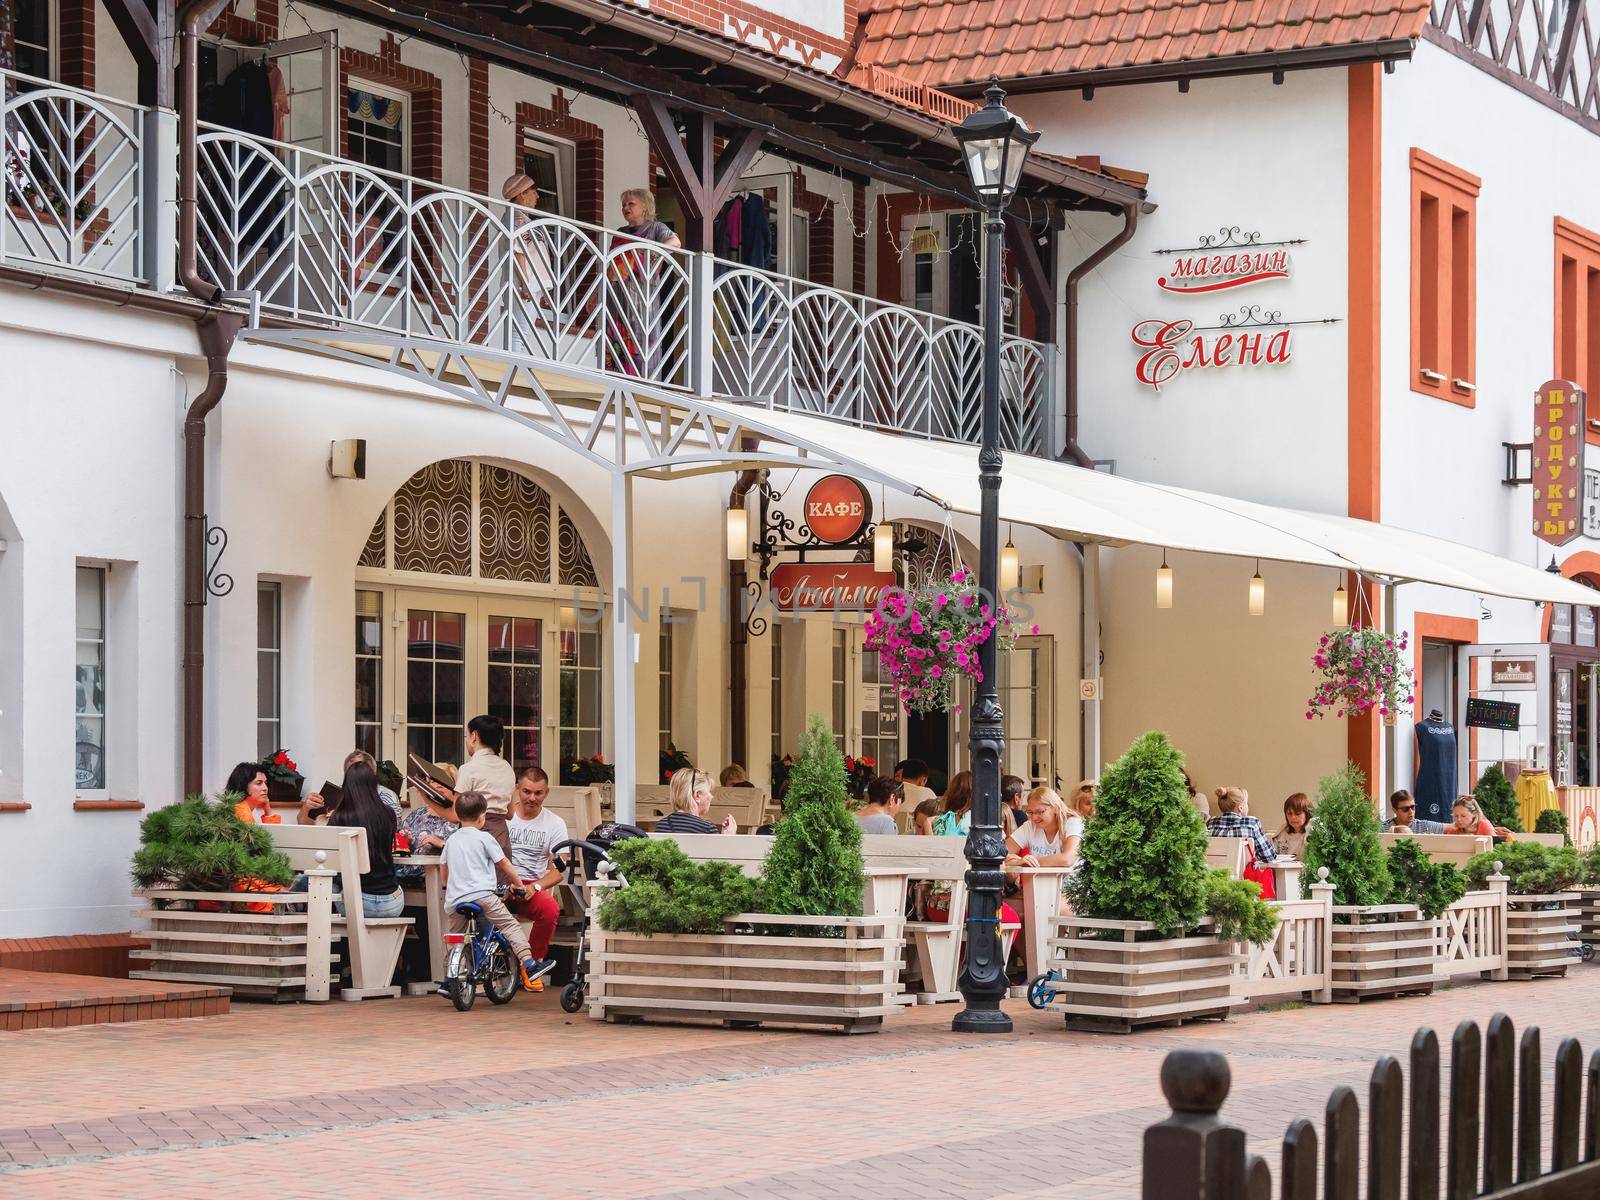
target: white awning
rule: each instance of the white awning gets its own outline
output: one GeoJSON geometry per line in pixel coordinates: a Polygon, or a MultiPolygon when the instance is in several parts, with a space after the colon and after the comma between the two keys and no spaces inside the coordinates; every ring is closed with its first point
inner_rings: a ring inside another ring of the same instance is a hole
{"type": "MultiPolygon", "coordinates": [[[[1594,589],[1543,570],[1437,537],[1364,520],[1253,503],[1224,496],[1125,479],[1065,463],[1008,452],[999,502],[1001,520],[1039,527],[1064,538],[1113,546],[1134,544],[1356,570],[1380,579],[1438,584],[1487,596],[1581,604],[1600,601],[1594,589]]],[[[955,511],[979,514],[978,450],[971,446],[925,441],[843,425],[824,418],[765,410],[751,424],[773,428],[827,450],[840,461],[857,461],[901,480],[906,491],[920,490],[955,511]]]]}

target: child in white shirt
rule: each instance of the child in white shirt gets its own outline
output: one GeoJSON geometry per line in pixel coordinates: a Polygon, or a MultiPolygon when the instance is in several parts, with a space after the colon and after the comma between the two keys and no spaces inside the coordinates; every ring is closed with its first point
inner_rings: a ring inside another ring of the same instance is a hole
{"type": "Polygon", "coordinates": [[[524,890],[518,875],[496,839],[484,832],[488,800],[481,792],[466,791],[456,798],[455,809],[460,826],[445,842],[442,859],[447,929],[451,934],[465,933],[472,923],[472,915],[456,911],[459,904],[474,903],[510,944],[521,965],[523,987],[532,992],[535,983],[554,968],[554,959],[536,960],[518,922],[495,892],[497,877],[504,880],[512,892],[521,894],[524,890]]]}

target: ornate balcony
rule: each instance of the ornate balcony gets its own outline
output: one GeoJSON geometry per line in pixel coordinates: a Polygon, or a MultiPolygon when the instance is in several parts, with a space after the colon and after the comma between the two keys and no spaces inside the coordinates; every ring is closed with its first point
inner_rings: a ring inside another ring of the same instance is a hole
{"type": "MultiPolygon", "coordinates": [[[[206,128],[199,141],[201,271],[229,293],[256,292],[264,310],[303,320],[355,325],[485,347],[706,395],[937,439],[973,441],[979,427],[981,332],[976,326],[770,272],[738,266],[460,190],[217,128],[206,128]]],[[[1053,347],[1008,336],[1003,347],[1002,423],[1008,448],[1046,454],[1050,438],[1053,347]]]]}

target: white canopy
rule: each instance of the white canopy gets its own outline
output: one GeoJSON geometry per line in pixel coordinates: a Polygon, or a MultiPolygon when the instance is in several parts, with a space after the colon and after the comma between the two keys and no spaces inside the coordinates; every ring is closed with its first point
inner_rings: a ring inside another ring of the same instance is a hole
{"type": "MultiPolygon", "coordinates": [[[[1175,549],[1342,568],[1393,581],[1434,583],[1488,596],[1592,605],[1600,598],[1593,589],[1544,570],[1437,537],[1363,520],[1254,503],[1225,496],[1125,479],[1074,465],[1008,452],[999,502],[1001,519],[1040,528],[1065,538],[1114,546],[1138,543],[1175,549]]],[[[954,511],[976,514],[981,510],[976,447],[926,441],[848,426],[825,418],[775,411],[763,412],[752,421],[748,408],[728,405],[756,428],[767,426],[825,451],[841,462],[855,461],[900,480],[905,491],[921,491],[954,511]]]]}

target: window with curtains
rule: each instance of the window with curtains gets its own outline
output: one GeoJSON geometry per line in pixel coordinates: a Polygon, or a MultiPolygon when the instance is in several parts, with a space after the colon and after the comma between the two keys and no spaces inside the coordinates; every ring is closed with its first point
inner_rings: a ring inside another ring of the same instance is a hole
{"type": "Polygon", "coordinates": [[[282,733],[282,591],[280,583],[261,581],[258,585],[257,644],[257,757],[263,761],[283,746],[282,733]]]}
{"type": "Polygon", "coordinates": [[[1594,423],[1600,419],[1600,235],[1557,216],[1555,220],[1555,375],[1579,384],[1587,392],[1587,417],[1591,441],[1598,432],[1594,423]]]}
{"type": "Polygon", "coordinates": [[[1476,176],[1413,147],[1411,154],[1412,207],[1411,389],[1474,408],[1476,395],[1475,330],[1476,203],[1482,183],[1476,176]]]}
{"type": "Polygon", "coordinates": [[[102,790],[106,788],[106,669],[107,649],[106,626],[107,570],[104,566],[80,566],[76,569],[75,698],[75,783],[78,790],[102,790]]]}

